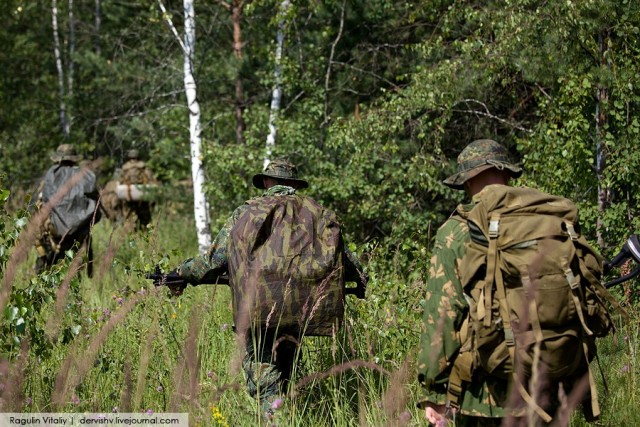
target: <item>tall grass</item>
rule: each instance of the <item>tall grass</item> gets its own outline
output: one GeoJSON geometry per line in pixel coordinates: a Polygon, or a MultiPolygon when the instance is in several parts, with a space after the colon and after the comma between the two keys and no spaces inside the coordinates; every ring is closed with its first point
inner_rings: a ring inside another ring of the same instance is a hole
{"type": "MultiPolygon", "coordinates": [[[[88,279],[72,257],[61,268],[56,298],[43,304],[37,319],[47,331],[51,346],[49,354],[39,354],[24,340],[19,357],[1,361],[0,372],[2,410],[33,412],[74,411],[189,412],[192,425],[253,426],[261,424],[258,405],[246,392],[239,361],[244,351],[232,330],[231,295],[227,286],[189,286],[181,297],[170,297],[166,289],[155,288],[140,275],[158,262],[166,269],[174,267],[182,260],[196,254],[197,246],[190,217],[158,211],[150,229],[139,234],[104,220],[94,227],[94,251],[96,255],[95,277],[88,279]],[[62,331],[71,324],[81,326],[75,335],[64,337],[62,331]],[[70,288],[78,290],[74,297],[70,288]]],[[[371,276],[367,300],[360,301],[348,296],[344,328],[333,338],[305,337],[289,393],[275,412],[273,423],[279,426],[426,426],[422,412],[415,407],[421,391],[415,381],[415,363],[420,329],[422,282],[400,276],[374,256],[368,265],[371,276]]],[[[602,414],[598,425],[625,426],[640,425],[638,382],[638,356],[639,330],[636,316],[633,323],[620,326],[617,336],[600,341],[600,360],[609,389],[608,393],[599,378],[602,414]]],[[[21,250],[14,259],[11,286],[21,286],[33,278],[34,251],[21,250]]],[[[587,425],[577,413],[570,425],[587,425]]]]}

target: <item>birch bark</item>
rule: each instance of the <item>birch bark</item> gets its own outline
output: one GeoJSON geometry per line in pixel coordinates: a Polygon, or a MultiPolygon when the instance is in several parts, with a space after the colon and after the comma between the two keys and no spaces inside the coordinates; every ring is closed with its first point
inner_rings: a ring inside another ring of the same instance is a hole
{"type": "Polygon", "coordinates": [[[197,97],[197,87],[193,72],[193,61],[196,37],[195,28],[195,12],[193,0],[183,0],[185,27],[183,40],[181,39],[174,25],[161,0],[157,0],[164,18],[177,38],[184,52],[184,84],[189,114],[190,146],[191,163],[194,199],[194,213],[199,253],[205,254],[212,242],[210,227],[209,207],[204,190],[205,177],[202,160],[202,148],[200,109],[197,97]]]}
{"type": "Polygon", "coordinates": [[[262,168],[266,168],[271,160],[272,153],[276,143],[277,132],[276,121],[280,108],[282,95],[281,78],[281,71],[280,67],[284,43],[286,18],[287,12],[290,6],[289,0],[284,0],[280,3],[279,10],[280,17],[278,22],[277,37],[277,41],[275,57],[274,78],[275,82],[272,94],[272,99],[270,107],[269,125],[269,131],[266,142],[265,151],[265,156],[262,168]]]}
{"type": "Polygon", "coordinates": [[[65,98],[65,93],[64,72],[61,53],[61,46],[58,25],[58,15],[57,0],[52,0],[52,21],[54,44],[54,53],[58,78],[60,105],[60,121],[61,127],[64,137],[68,137],[70,132],[66,109],[65,98]]]}
{"type": "Polygon", "coordinates": [[[74,60],[75,48],[75,28],[74,9],[73,0],[68,0],[69,14],[69,39],[68,62],[67,85],[67,92],[69,100],[73,99],[74,75],[74,71],[75,64],[74,60]]]}
{"type": "Polygon", "coordinates": [[[205,178],[202,161],[202,150],[200,108],[197,98],[196,82],[193,73],[193,59],[195,48],[196,35],[195,30],[195,12],[192,0],[183,0],[185,18],[184,47],[184,83],[189,113],[190,144],[194,198],[194,212],[198,241],[199,254],[204,254],[211,244],[210,220],[208,210],[208,205],[204,189],[205,178]]]}

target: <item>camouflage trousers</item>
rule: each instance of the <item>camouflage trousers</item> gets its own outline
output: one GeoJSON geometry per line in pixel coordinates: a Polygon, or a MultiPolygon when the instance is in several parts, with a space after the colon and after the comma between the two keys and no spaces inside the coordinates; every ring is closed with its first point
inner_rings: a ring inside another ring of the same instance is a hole
{"type": "Polygon", "coordinates": [[[248,335],[246,343],[246,353],[242,364],[246,377],[248,394],[258,400],[263,414],[273,412],[272,405],[277,398],[286,394],[288,384],[290,380],[298,350],[297,335],[291,335],[273,330],[260,330],[248,335]]]}
{"type": "Polygon", "coordinates": [[[62,238],[45,234],[37,237],[36,242],[36,247],[38,254],[36,261],[35,268],[37,274],[41,273],[65,257],[65,252],[74,248],[78,250],[86,250],[87,261],[87,276],[92,278],[93,266],[93,250],[89,230],[79,230],[75,235],[62,238]]]}

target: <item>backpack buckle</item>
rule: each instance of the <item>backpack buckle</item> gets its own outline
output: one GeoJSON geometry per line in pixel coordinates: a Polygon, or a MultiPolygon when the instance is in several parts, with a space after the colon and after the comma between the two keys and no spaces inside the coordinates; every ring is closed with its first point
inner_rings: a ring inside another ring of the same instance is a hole
{"type": "Polygon", "coordinates": [[[572,270],[568,268],[564,271],[566,279],[571,289],[574,290],[578,288],[580,284],[580,282],[576,277],[572,270]]]}
{"type": "Polygon", "coordinates": [[[566,228],[571,240],[574,241],[578,240],[579,237],[577,232],[575,230],[573,222],[565,221],[566,228]]]}
{"type": "Polygon", "coordinates": [[[508,327],[510,328],[505,327],[503,331],[504,331],[504,339],[507,345],[507,346],[511,348],[515,346],[515,339],[514,334],[512,328],[508,327]]]}
{"type": "Polygon", "coordinates": [[[488,234],[490,238],[494,239],[498,237],[499,229],[499,218],[492,218],[489,223],[489,227],[488,234]]]}

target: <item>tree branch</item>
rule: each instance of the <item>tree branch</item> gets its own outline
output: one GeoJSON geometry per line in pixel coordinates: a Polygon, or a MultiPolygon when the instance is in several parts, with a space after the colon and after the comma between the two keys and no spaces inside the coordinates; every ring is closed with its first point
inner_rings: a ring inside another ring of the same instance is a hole
{"type": "Polygon", "coordinates": [[[167,11],[164,5],[161,0],[156,0],[163,14],[163,18],[167,23],[175,36],[183,51],[186,55],[187,50],[185,45],[172,21],[170,14],[167,11]]]}
{"type": "Polygon", "coordinates": [[[485,111],[473,110],[474,109],[460,110],[452,109],[452,111],[463,113],[467,113],[474,114],[487,117],[505,124],[516,129],[529,133],[533,131],[530,129],[528,129],[504,119],[491,113],[489,109],[486,104],[478,100],[474,99],[463,99],[453,104],[453,106],[463,103],[475,103],[481,105],[485,111]]]}
{"type": "Polygon", "coordinates": [[[332,44],[326,73],[325,78],[325,88],[324,111],[324,120],[322,126],[326,125],[329,120],[328,113],[329,105],[329,86],[331,74],[331,70],[336,47],[339,41],[342,36],[344,26],[345,6],[346,0],[343,0],[341,9],[340,24],[338,33],[333,43],[332,44]]]}

